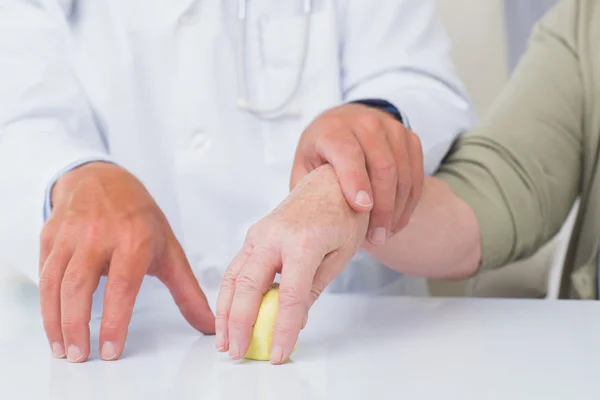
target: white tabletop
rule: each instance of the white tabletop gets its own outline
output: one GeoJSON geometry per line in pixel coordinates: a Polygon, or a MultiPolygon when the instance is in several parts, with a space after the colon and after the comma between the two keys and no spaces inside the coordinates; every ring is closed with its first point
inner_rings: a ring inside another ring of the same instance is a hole
{"type": "MultiPolygon", "coordinates": [[[[24,284],[0,288],[0,399],[108,399],[112,400],[157,399],[303,399],[436,399],[484,400],[489,399],[596,399],[600,369],[600,304],[591,302],[410,298],[375,298],[326,295],[317,302],[291,362],[281,367],[262,362],[234,362],[214,350],[214,338],[201,336],[186,325],[163,291],[145,297],[152,300],[139,306],[135,313],[124,358],[116,362],[101,362],[96,349],[86,364],[72,364],[52,358],[41,329],[35,287],[24,284]]],[[[97,346],[98,317],[92,320],[94,350],[97,346]]]]}

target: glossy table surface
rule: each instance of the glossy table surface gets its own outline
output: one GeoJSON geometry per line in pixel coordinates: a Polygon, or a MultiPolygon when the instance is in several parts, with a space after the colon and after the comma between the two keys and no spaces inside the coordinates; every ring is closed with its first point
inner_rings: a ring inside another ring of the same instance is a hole
{"type": "MultiPolygon", "coordinates": [[[[164,291],[155,289],[143,295],[134,314],[124,359],[114,362],[104,362],[98,359],[97,343],[98,314],[92,318],[94,349],[90,362],[76,365],[52,358],[42,332],[35,286],[22,282],[0,285],[0,399],[208,399],[474,399],[598,399],[600,364],[600,304],[589,302],[417,298],[341,296],[327,295],[321,298],[312,310],[307,328],[303,331],[293,360],[282,366],[273,366],[263,362],[235,362],[214,350],[214,337],[203,337],[187,326],[164,291]]],[[[215,293],[208,295],[214,301],[215,293]]]]}

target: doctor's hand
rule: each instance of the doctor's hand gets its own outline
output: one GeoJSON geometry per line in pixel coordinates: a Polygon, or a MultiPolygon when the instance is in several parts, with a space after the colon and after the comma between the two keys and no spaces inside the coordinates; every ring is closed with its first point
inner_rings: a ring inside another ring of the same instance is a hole
{"type": "Polygon", "coordinates": [[[263,294],[267,291],[274,280],[276,273],[280,273],[279,304],[273,337],[270,361],[275,364],[283,363],[290,355],[300,331],[306,324],[309,309],[330,282],[340,274],[362,243],[368,226],[368,213],[358,213],[350,208],[340,189],[338,180],[331,166],[326,165],[316,169],[299,182],[283,203],[267,216],[250,228],[244,246],[227,269],[218,298],[216,316],[217,350],[228,351],[233,360],[244,357],[249,347],[252,329],[257,317],[263,294]]]}
{"type": "Polygon", "coordinates": [[[53,210],[41,236],[40,273],[41,308],[45,330],[54,355],[59,358],[66,357],[73,362],[84,362],[90,354],[90,337],[89,326],[92,304],[92,296],[98,285],[101,276],[108,274],[100,332],[100,354],[105,361],[119,358],[123,351],[135,300],[145,275],[154,275],[167,286],[184,316],[193,327],[204,333],[214,333],[214,317],[180,246],[162,212],[141,183],[132,175],[120,167],[111,164],[97,162],[84,165],[65,174],[55,184],[52,195],[53,210]]]}
{"type": "Polygon", "coordinates": [[[423,158],[420,140],[417,135],[406,128],[387,112],[357,104],[347,104],[326,111],[314,120],[303,133],[297,148],[291,179],[291,189],[312,170],[324,164],[330,164],[335,170],[348,204],[358,212],[370,211],[370,224],[367,238],[373,245],[383,245],[388,238],[406,226],[421,196],[424,178],[423,158]]]}

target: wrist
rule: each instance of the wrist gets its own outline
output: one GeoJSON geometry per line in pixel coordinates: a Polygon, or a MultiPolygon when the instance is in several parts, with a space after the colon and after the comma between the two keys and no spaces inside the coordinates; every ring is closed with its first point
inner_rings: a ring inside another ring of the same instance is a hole
{"type": "Polygon", "coordinates": [[[362,105],[369,108],[376,109],[385,113],[389,115],[399,122],[407,128],[410,129],[410,124],[407,117],[404,113],[391,103],[383,99],[374,98],[372,99],[361,99],[352,101],[348,104],[357,104],[362,105]]]}
{"type": "Polygon", "coordinates": [[[119,169],[121,168],[109,162],[103,161],[93,161],[78,166],[66,172],[58,178],[52,187],[50,195],[51,203],[54,206],[60,204],[64,199],[69,197],[69,195],[79,182],[97,172],[106,170],[110,171],[114,169],[119,169]]]}
{"type": "Polygon", "coordinates": [[[349,205],[344,195],[338,178],[334,168],[329,164],[325,164],[315,169],[299,182],[292,192],[289,198],[292,199],[297,195],[323,205],[319,208],[325,212],[332,212],[329,210],[336,210],[342,212],[346,221],[350,221],[354,231],[359,237],[358,245],[366,240],[366,235],[370,217],[370,213],[366,212],[357,212],[349,205]]]}

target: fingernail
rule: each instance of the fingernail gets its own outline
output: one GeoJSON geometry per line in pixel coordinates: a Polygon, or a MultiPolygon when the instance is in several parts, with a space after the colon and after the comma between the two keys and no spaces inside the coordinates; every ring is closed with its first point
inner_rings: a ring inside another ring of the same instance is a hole
{"type": "Polygon", "coordinates": [[[115,347],[113,343],[108,341],[103,344],[100,355],[103,360],[108,361],[114,360],[117,356],[116,348],[115,347]]]}
{"type": "Polygon", "coordinates": [[[218,335],[217,333],[216,346],[216,347],[218,351],[222,352],[226,351],[225,341],[225,337],[223,333],[219,333],[218,335]]]}
{"type": "Polygon", "coordinates": [[[51,346],[53,356],[60,359],[64,358],[66,354],[65,355],[65,350],[63,344],[58,342],[54,342],[51,346]]]}
{"type": "Polygon", "coordinates": [[[238,340],[233,339],[235,340],[231,340],[230,344],[229,353],[230,357],[234,358],[235,359],[239,357],[240,353],[239,345],[237,341],[238,340]]]}
{"type": "Polygon", "coordinates": [[[371,240],[373,244],[378,245],[384,245],[387,239],[387,232],[385,228],[377,228],[375,229],[374,229],[371,235],[371,240]]]}
{"type": "Polygon", "coordinates": [[[270,360],[271,364],[281,364],[283,361],[283,350],[281,346],[274,346],[271,351],[270,360]]]}
{"type": "Polygon", "coordinates": [[[356,204],[357,204],[364,207],[369,207],[373,204],[371,199],[369,195],[366,191],[362,190],[358,192],[358,193],[355,200],[356,204]]]}
{"type": "Polygon", "coordinates": [[[70,345],[68,348],[67,354],[67,358],[69,362],[80,362],[83,357],[82,353],[78,347],[74,345],[70,345]]]}

